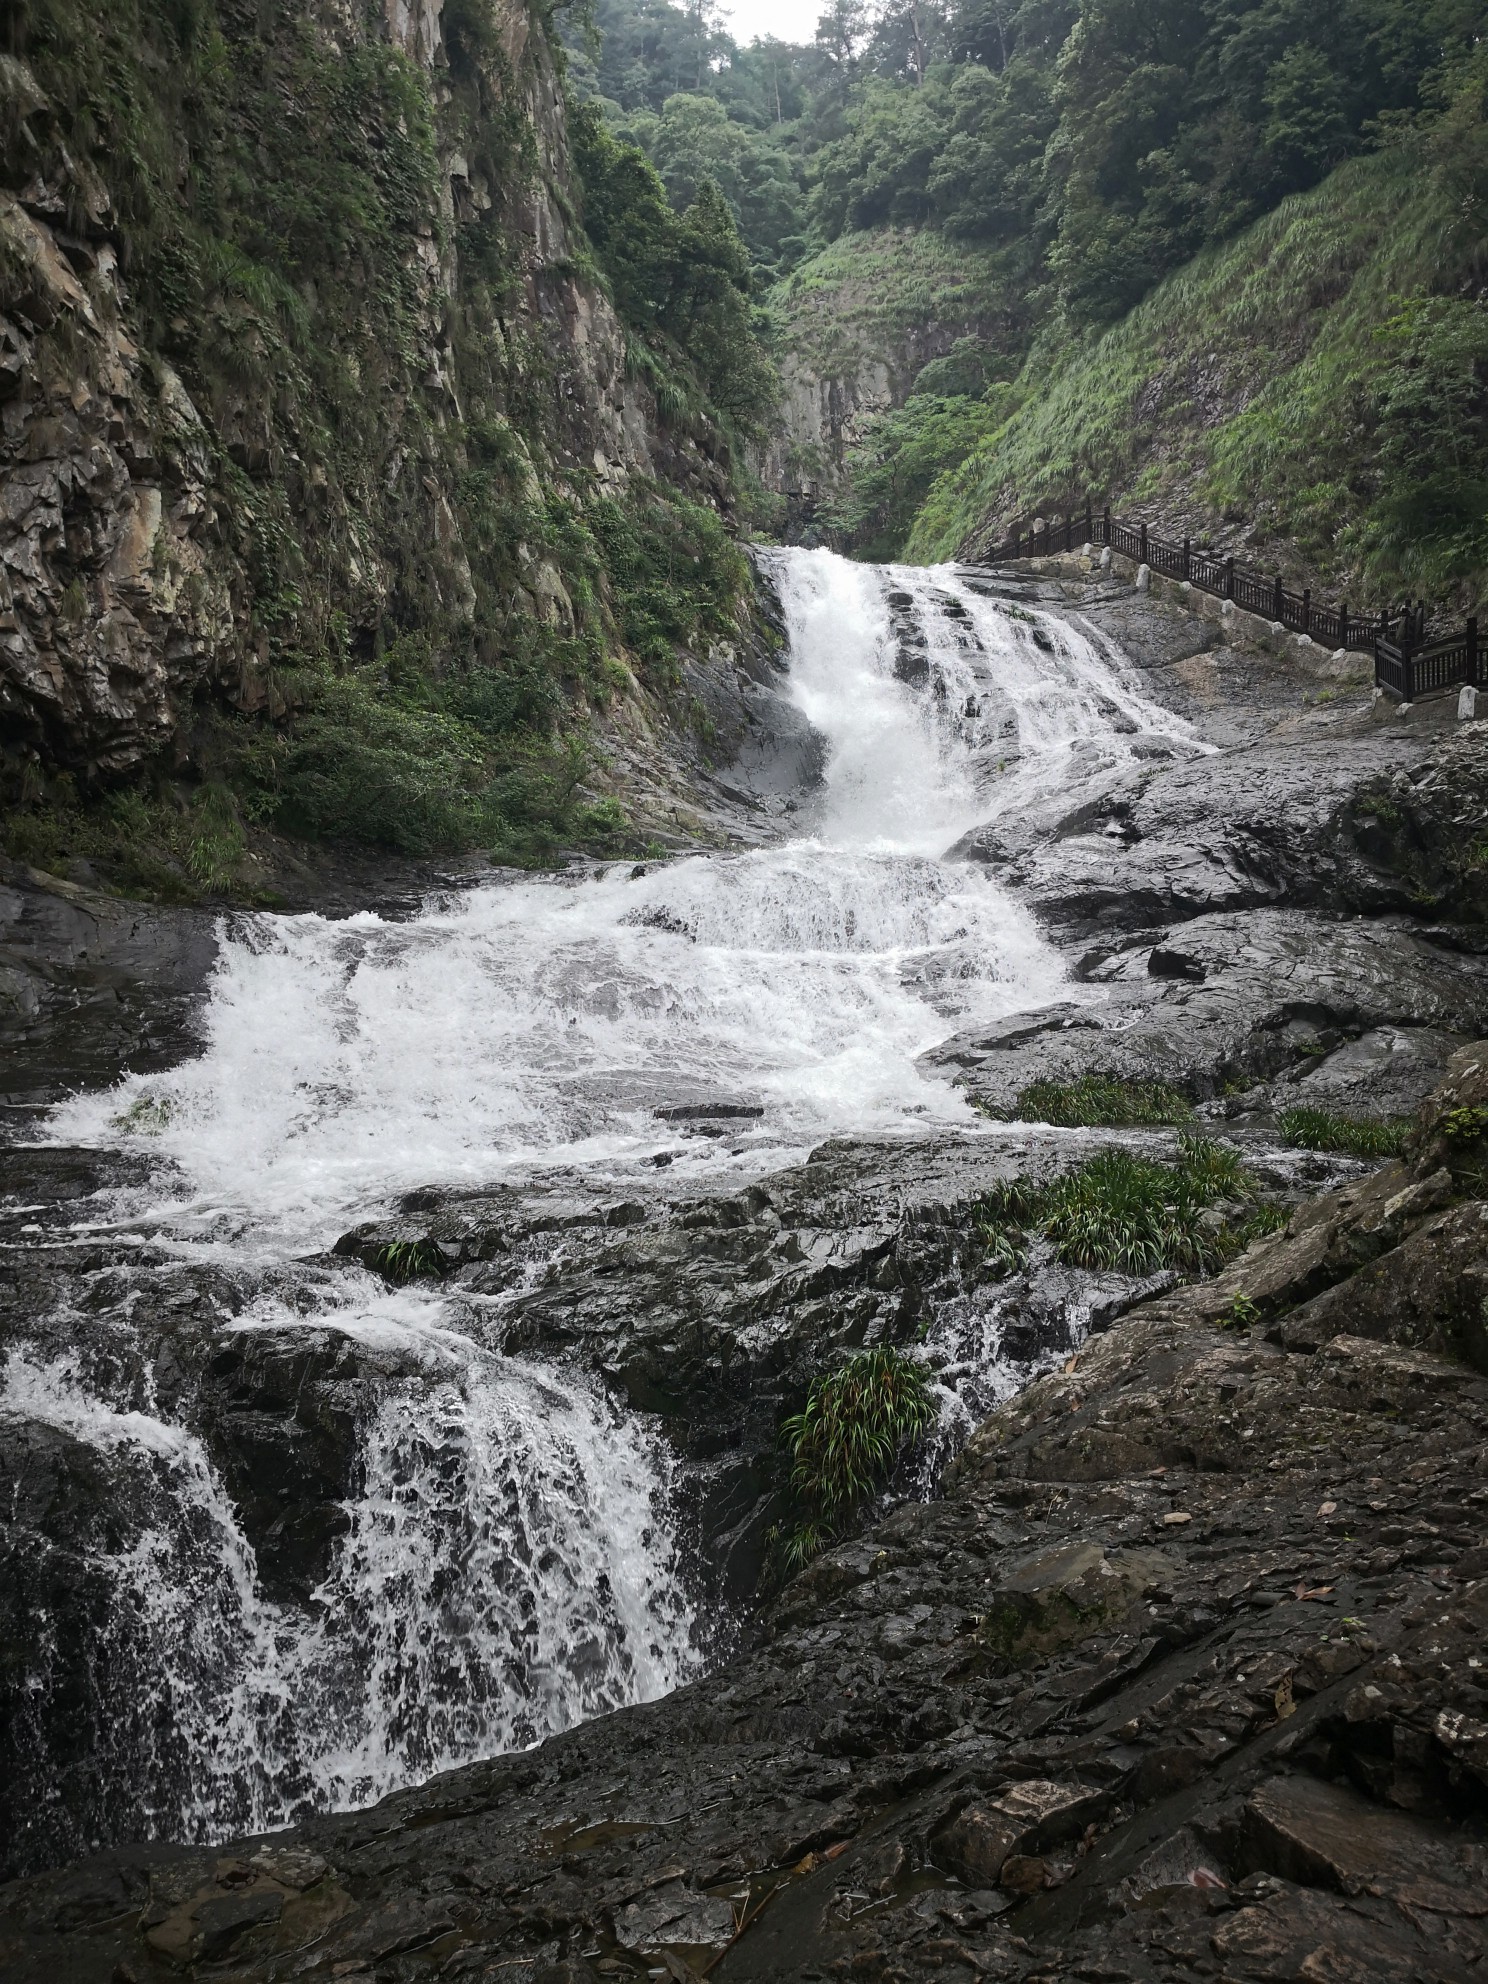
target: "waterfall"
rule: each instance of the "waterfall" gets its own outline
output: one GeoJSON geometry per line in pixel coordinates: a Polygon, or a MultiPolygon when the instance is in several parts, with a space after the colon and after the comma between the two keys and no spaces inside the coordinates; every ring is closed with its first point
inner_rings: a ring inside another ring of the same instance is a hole
{"type": "MultiPolygon", "coordinates": [[[[451,1295],[385,1288],[358,1266],[305,1262],[408,1189],[488,1186],[567,1169],[637,1189],[658,1155],[702,1186],[799,1162],[823,1138],[980,1130],[961,1095],[916,1060],[947,1033],[1061,997],[1081,997],[1027,912],[985,868],[945,857],[967,828],[1121,767],[1145,742],[1199,749],[1176,718],[1152,706],[1096,634],[997,596],[970,573],[856,566],[823,551],[766,554],[790,630],[790,692],[824,743],[825,774],[776,845],[483,885],[431,902],[414,918],[243,915],[225,920],[196,1059],[54,1111],[53,1140],[154,1154],[150,1183],[114,1191],[93,1225],[177,1261],[260,1280],[238,1329],[325,1334],[396,1355],[359,1435],[359,1474],[326,1575],[308,1606],[268,1598],[238,1514],[199,1437],[148,1402],[120,1405],[75,1360],[13,1355],[0,1413],[105,1458],[135,1515],[128,1538],[91,1546],[107,1614],[97,1663],[121,1699],[117,1767],[98,1796],[115,1829],[206,1839],[284,1824],[308,1809],[359,1805],[447,1766],[532,1743],[585,1717],[674,1688],[702,1658],[678,1556],[668,1462],[653,1429],[622,1413],[587,1376],[503,1355],[451,1295]],[[661,1112],[727,1101],[753,1110],[727,1139],[679,1138],[661,1112]]],[[[105,1325],[126,1339],[137,1326],[126,1301],[105,1325]]],[[[46,1700],[46,1647],[39,1648],[34,1694],[46,1700]]]]}
{"type": "MultiPolygon", "coordinates": [[[[94,1658],[108,1673],[119,1722],[95,1731],[102,1815],[148,1833],[209,1839],[282,1827],[310,1810],[359,1806],[470,1758],[526,1747],[587,1717],[669,1691],[692,1670],[691,1618],[659,1500],[658,1458],[642,1432],[587,1386],[435,1331],[427,1373],[389,1387],[363,1437],[364,1482],[328,1575],[308,1610],[269,1600],[260,1588],[253,1552],[200,1438],[145,1411],[121,1410],[94,1396],[71,1359],[44,1364],[12,1352],[0,1391],[0,1417],[47,1427],[108,1454],[120,1497],[138,1517],[132,1535],[92,1557],[109,1612],[94,1658]]],[[[35,1723],[49,1707],[45,1646],[32,1684],[35,1723]]]]}

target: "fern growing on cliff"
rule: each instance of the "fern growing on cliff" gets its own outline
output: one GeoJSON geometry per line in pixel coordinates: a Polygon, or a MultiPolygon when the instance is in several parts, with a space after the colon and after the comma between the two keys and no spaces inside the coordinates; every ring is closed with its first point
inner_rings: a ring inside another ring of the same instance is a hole
{"type": "Polygon", "coordinates": [[[902,1451],[929,1429],[936,1415],[924,1366],[889,1345],[858,1352],[835,1370],[813,1380],[803,1410],[786,1421],[782,1433],[792,1455],[791,1486],[804,1512],[786,1546],[786,1562],[797,1568],[825,1547],[842,1524],[884,1483],[902,1451]]]}

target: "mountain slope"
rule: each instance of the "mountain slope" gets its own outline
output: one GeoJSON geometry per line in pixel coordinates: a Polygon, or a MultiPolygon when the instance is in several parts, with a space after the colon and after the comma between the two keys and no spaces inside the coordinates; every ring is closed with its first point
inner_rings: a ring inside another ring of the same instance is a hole
{"type": "Polygon", "coordinates": [[[1228,245],[1202,253],[1103,335],[1040,344],[1022,373],[1008,418],[935,486],[916,518],[907,552],[924,559],[970,554],[998,539],[1013,516],[1090,493],[1189,533],[1263,549],[1268,560],[1344,579],[1376,600],[1405,592],[1477,598],[1488,575],[1488,320],[1475,272],[1481,237],[1464,219],[1456,186],[1422,147],[1411,145],[1345,163],[1315,190],[1291,199],[1228,245]]]}

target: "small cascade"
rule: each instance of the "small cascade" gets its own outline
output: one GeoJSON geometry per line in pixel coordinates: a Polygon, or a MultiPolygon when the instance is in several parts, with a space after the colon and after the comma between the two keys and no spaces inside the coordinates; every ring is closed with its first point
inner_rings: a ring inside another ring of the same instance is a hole
{"type": "MultiPolygon", "coordinates": [[[[202,1840],[277,1828],[312,1810],[355,1807],[470,1758],[526,1747],[593,1715],[668,1692],[693,1670],[692,1621],[667,1520],[665,1464],[647,1435],[586,1386],[511,1358],[495,1357],[446,1331],[431,1333],[429,1371],[390,1385],[363,1439],[364,1480],[328,1575],[308,1612],[263,1595],[252,1548],[200,1438],[143,1411],[119,1411],[91,1395],[68,1360],[45,1366],[13,1353],[0,1390],[0,1419],[45,1426],[107,1459],[116,1508],[89,1561],[106,1621],[92,1660],[105,1667],[118,1718],[95,1728],[95,1828],[202,1840]]],[[[45,1759],[56,1648],[38,1648],[31,1753],[45,1759]]]]}

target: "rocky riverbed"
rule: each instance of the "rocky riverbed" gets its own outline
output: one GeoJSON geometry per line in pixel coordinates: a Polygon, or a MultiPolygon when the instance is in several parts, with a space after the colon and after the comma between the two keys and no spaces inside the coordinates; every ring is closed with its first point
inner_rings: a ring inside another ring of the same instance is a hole
{"type": "MultiPolygon", "coordinates": [[[[1485,1523],[1485,1068],[1471,1044],[1488,1029],[1483,929],[1488,737],[1438,705],[1395,716],[1337,661],[1236,653],[1215,627],[1115,586],[970,575],[1004,610],[1120,643],[1152,697],[1219,749],[1176,748],[1148,729],[1120,766],[1091,755],[1059,791],[1029,791],[961,845],[1035,913],[1067,962],[1056,997],[947,1036],[922,1065],[1003,1116],[1032,1081],[1100,1072],[1180,1086],[1292,1222],[1207,1285],[1072,1272],[1038,1252],[1002,1281],[987,1276],[975,1222],[989,1192],[1016,1177],[1046,1179],[1113,1143],[1171,1156],[1173,1134],[1003,1125],[836,1138],[750,1175],[761,1104],[667,1104],[649,1163],[619,1187],[574,1168],[493,1186],[413,1188],[288,1264],[192,1258],[160,1214],[122,1229],[79,1213],[140,1185],[149,1153],[34,1146],[32,1124],[62,1086],[172,1063],[190,1044],[216,939],[200,916],[133,910],[17,873],[6,896],[12,1063],[4,1324],[7,1348],[198,1442],[281,1622],[315,1609],[366,1477],[365,1433],[390,1385],[430,1386],[428,1333],[352,1337],[314,1307],[348,1273],[397,1303],[437,1289],[442,1328],[641,1414],[672,1454],[679,1572],[703,1618],[703,1676],[509,1758],[469,1766],[374,1807],[233,1847],[128,1846],[5,1891],[6,1974],[409,1977],[824,1976],[1469,1976],[1483,1960],[1485,1523]],[[943,1406],[937,1439],[897,1477],[880,1518],[758,1607],[782,1490],[779,1420],[844,1348],[920,1342],[943,1406]],[[1406,1160],[1387,1170],[1282,1147],[1277,1112],[1300,1101],[1363,1116],[1424,1115],[1406,1160]],[[737,1179],[700,1174],[697,1153],[735,1148],[737,1179]],[[99,1334],[86,1318],[125,1313],[129,1331],[99,1334]]],[[[97,1630],[119,1589],[97,1571],[151,1535],[146,1476],[122,1487],[78,1430],[10,1410],[0,1454],[9,1504],[6,1646],[12,1863],[35,1868],[128,1833],[141,1747],[115,1743],[97,1630]],[[38,1694],[37,1634],[56,1651],[38,1694]]],[[[755,737],[759,793],[739,788],[752,839],[781,806],[780,756],[755,737]]],[[[1008,751],[996,706],[982,699],[975,748],[1008,751]]],[[[913,624],[900,680],[919,677],[913,624]]]]}

